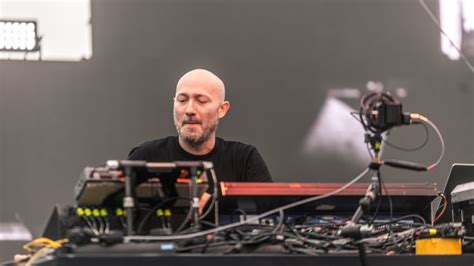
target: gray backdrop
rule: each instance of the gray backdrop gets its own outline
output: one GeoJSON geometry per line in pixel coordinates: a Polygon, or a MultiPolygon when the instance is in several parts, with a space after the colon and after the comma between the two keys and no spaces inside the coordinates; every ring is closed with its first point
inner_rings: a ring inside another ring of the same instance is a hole
{"type": "MultiPolygon", "coordinates": [[[[229,115],[220,123],[219,136],[255,144],[264,157],[276,181],[314,182],[321,181],[346,182],[359,173],[367,165],[349,153],[307,156],[301,153],[303,142],[321,109],[330,88],[358,88],[365,94],[368,80],[381,81],[389,91],[401,87],[406,89],[407,97],[403,99],[405,110],[423,113],[438,125],[445,137],[447,147],[444,161],[436,171],[422,174],[383,168],[385,180],[391,182],[437,182],[443,186],[452,162],[473,162],[473,76],[461,61],[450,61],[440,52],[440,33],[417,1],[401,0],[394,1],[366,0],[353,1],[293,0],[246,0],[108,1],[92,1],[93,58],[78,63],[48,62],[0,61],[0,221],[14,221],[19,216],[35,235],[39,234],[54,204],[72,202],[72,189],[83,167],[100,164],[109,159],[126,158],[129,149],[143,141],[175,133],[172,118],[172,101],[176,80],[186,71],[199,67],[210,69],[222,77],[227,86],[227,95],[232,104],[229,115]]],[[[429,144],[421,151],[406,154],[386,148],[384,156],[427,163],[435,161],[439,152],[439,142],[431,130],[429,144]]],[[[423,141],[423,131],[420,127],[392,131],[391,140],[401,145],[412,146],[423,141]]],[[[431,9],[438,13],[437,1],[427,1],[431,9]]],[[[348,106],[357,107],[357,100],[346,100],[348,106]]]]}

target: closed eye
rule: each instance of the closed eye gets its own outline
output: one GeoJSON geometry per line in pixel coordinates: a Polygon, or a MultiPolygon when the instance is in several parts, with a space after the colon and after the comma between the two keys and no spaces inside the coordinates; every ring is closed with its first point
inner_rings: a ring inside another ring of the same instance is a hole
{"type": "Polygon", "coordinates": [[[180,103],[184,103],[188,101],[188,97],[181,95],[176,97],[175,96],[175,101],[179,102],[180,103]]]}
{"type": "Polygon", "coordinates": [[[209,102],[211,100],[206,96],[199,96],[195,99],[201,104],[204,104],[209,102]]]}

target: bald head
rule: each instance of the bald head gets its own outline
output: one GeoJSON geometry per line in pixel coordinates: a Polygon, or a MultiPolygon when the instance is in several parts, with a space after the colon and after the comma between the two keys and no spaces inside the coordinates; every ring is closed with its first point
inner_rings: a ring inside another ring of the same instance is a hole
{"type": "Polygon", "coordinates": [[[174,102],[174,121],[179,137],[180,145],[187,151],[193,154],[200,155],[205,154],[211,150],[215,143],[215,132],[217,128],[219,120],[225,116],[231,104],[225,100],[225,89],[223,81],[210,71],[202,69],[196,69],[186,73],[180,78],[177,84],[174,102]]]}
{"type": "Polygon", "coordinates": [[[179,80],[177,84],[176,90],[176,94],[178,94],[179,90],[185,87],[200,87],[204,89],[210,93],[218,97],[218,100],[221,102],[225,100],[225,86],[222,80],[218,76],[211,72],[207,70],[203,69],[195,69],[188,72],[182,76],[179,80]]]}

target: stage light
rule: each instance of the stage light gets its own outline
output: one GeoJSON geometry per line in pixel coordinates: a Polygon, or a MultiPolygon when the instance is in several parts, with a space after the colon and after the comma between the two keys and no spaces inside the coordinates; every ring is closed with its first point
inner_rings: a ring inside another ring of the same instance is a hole
{"type": "Polygon", "coordinates": [[[460,59],[460,54],[456,47],[468,56],[474,56],[473,40],[474,30],[474,1],[470,0],[439,0],[440,16],[440,26],[442,30],[449,38],[449,39],[441,33],[441,51],[445,54],[452,60],[456,60],[460,59]]]}
{"type": "Polygon", "coordinates": [[[353,108],[342,99],[357,97],[361,94],[357,88],[348,88],[346,89],[330,89],[327,97],[311,127],[302,143],[301,150],[304,155],[309,158],[323,158],[327,156],[341,159],[355,165],[364,165],[370,158],[365,144],[362,140],[364,139],[364,131],[357,120],[351,116],[351,112],[356,112],[357,110],[353,108]]]}
{"type": "Polygon", "coordinates": [[[39,41],[40,39],[37,34],[37,23],[34,21],[26,21],[4,20],[0,20],[0,51],[8,51],[12,52],[16,51],[23,52],[39,51],[40,49],[39,41]]]}

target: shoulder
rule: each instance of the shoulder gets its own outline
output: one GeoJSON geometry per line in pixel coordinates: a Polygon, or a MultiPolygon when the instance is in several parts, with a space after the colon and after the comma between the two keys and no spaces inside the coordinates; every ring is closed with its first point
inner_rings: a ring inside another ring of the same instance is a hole
{"type": "Polygon", "coordinates": [[[231,156],[230,159],[234,161],[241,172],[240,177],[236,180],[247,182],[272,182],[271,176],[265,162],[263,158],[260,154],[255,146],[248,144],[236,141],[228,141],[222,140],[222,146],[224,147],[222,150],[225,155],[223,156],[231,156]]]}
{"type": "Polygon", "coordinates": [[[175,136],[170,136],[168,137],[146,141],[136,146],[129,152],[128,157],[129,159],[133,159],[142,158],[149,156],[150,156],[151,152],[163,150],[160,148],[164,148],[173,145],[177,142],[177,137],[175,136]]]}
{"type": "Polygon", "coordinates": [[[171,143],[175,143],[177,141],[177,137],[175,136],[169,136],[167,137],[153,140],[149,140],[144,142],[138,146],[136,147],[142,147],[146,148],[150,147],[152,148],[161,146],[166,145],[171,143]]]}
{"type": "Polygon", "coordinates": [[[232,151],[234,151],[246,153],[251,153],[257,150],[255,146],[241,142],[237,141],[233,141],[225,140],[221,138],[217,138],[218,142],[220,142],[222,149],[223,150],[227,152],[232,151]]]}
{"type": "Polygon", "coordinates": [[[221,138],[218,137],[217,140],[225,147],[230,148],[234,148],[251,149],[256,149],[255,146],[245,143],[237,141],[229,140],[225,140],[221,138]]]}
{"type": "Polygon", "coordinates": [[[222,148],[220,149],[224,156],[231,156],[231,158],[238,160],[244,163],[250,160],[261,160],[261,156],[259,152],[255,146],[245,143],[237,141],[231,141],[219,139],[222,148]]]}
{"type": "Polygon", "coordinates": [[[170,136],[168,137],[152,140],[146,141],[139,145],[134,148],[135,149],[153,149],[172,144],[176,143],[177,139],[178,138],[174,136],[170,136]]]}

